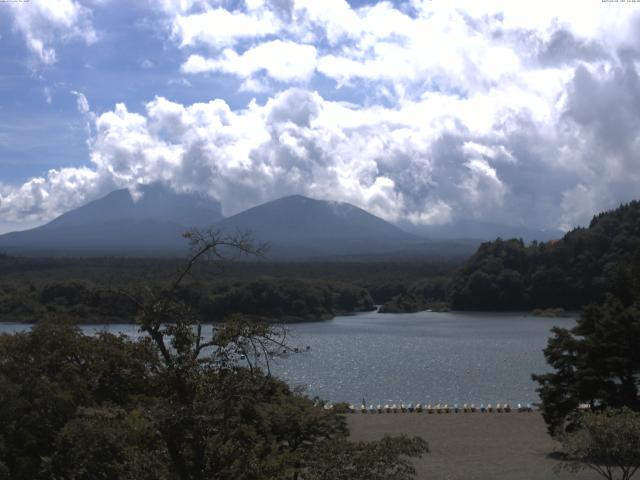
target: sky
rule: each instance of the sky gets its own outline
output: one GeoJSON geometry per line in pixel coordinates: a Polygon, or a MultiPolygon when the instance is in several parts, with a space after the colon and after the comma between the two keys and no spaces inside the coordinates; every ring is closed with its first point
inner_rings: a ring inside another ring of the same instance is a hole
{"type": "Polygon", "coordinates": [[[33,227],[120,187],[135,190],[137,185],[163,181],[177,191],[206,193],[221,202],[225,216],[290,193],[351,203],[393,222],[432,225],[471,220],[542,229],[567,229],[588,223],[593,214],[640,197],[640,3],[596,0],[562,1],[401,0],[397,1],[293,0],[0,0],[0,232],[33,227]]]}

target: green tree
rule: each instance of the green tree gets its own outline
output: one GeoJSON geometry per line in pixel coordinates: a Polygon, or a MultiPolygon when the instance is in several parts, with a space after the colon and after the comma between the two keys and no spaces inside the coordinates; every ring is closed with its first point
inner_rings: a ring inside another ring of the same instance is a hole
{"type": "Polygon", "coordinates": [[[416,471],[409,458],[420,456],[429,451],[428,444],[419,437],[411,438],[405,436],[393,437],[387,436],[377,442],[350,442],[343,438],[338,438],[324,443],[314,454],[314,458],[309,463],[308,468],[303,477],[309,480],[410,480],[414,478],[416,471]]]}
{"type": "Polygon", "coordinates": [[[532,376],[539,384],[538,391],[542,401],[542,411],[551,434],[556,435],[574,424],[578,406],[585,403],[594,411],[625,406],[636,410],[640,410],[640,400],[638,396],[638,382],[640,378],[640,352],[637,347],[640,341],[640,309],[637,303],[627,306],[614,296],[609,296],[603,305],[587,307],[574,328],[570,330],[555,328],[544,353],[547,360],[554,372],[532,376]]]}
{"type": "Polygon", "coordinates": [[[56,439],[66,424],[74,418],[80,408],[111,404],[132,405],[143,395],[148,394],[153,387],[143,378],[159,366],[149,341],[132,342],[123,337],[106,334],[90,337],[82,335],[78,328],[65,321],[41,321],[29,332],[0,336],[0,447],[0,460],[8,470],[12,479],[43,479],[43,462],[55,452],[56,439]]]}
{"type": "Polygon", "coordinates": [[[67,422],[56,438],[54,455],[48,459],[44,469],[52,478],[63,478],[67,480],[93,480],[99,478],[129,480],[170,480],[167,453],[163,442],[155,428],[154,421],[143,408],[136,408],[130,411],[117,407],[102,407],[100,408],[81,408],[72,421],[67,422]]]}
{"type": "Polygon", "coordinates": [[[576,472],[585,469],[591,469],[607,480],[630,480],[640,467],[640,413],[625,408],[620,410],[609,410],[599,413],[586,413],[581,420],[579,429],[561,437],[563,453],[565,458],[561,466],[570,471],[576,472]]]}

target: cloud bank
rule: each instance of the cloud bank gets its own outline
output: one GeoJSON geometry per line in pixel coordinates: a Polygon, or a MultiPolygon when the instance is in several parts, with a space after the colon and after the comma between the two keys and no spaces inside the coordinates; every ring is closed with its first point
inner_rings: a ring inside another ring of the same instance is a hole
{"type": "MultiPolygon", "coordinates": [[[[19,185],[0,185],[0,215],[8,221],[42,221],[113,189],[161,180],[180,190],[206,192],[220,201],[227,215],[264,201],[292,193],[351,202],[389,220],[432,225],[466,218],[539,228],[566,228],[585,223],[594,212],[640,196],[640,77],[640,35],[638,8],[591,1],[554,3],[408,1],[396,5],[387,1],[355,9],[343,0],[248,0],[231,10],[222,2],[164,0],[162,4],[167,37],[183,58],[180,71],[193,77],[224,76],[235,81],[239,91],[254,91],[263,95],[242,108],[231,109],[228,99],[214,97],[209,102],[186,104],[153,95],[138,113],[122,102],[109,111],[91,112],[87,99],[78,95],[79,112],[90,122],[90,160],[86,167],[57,169],[19,185]]],[[[89,42],[86,5],[62,1],[78,10],[76,21],[89,42]]],[[[30,47],[46,63],[47,41],[41,50],[30,47]]],[[[25,22],[16,17],[16,29],[25,22]]]]}

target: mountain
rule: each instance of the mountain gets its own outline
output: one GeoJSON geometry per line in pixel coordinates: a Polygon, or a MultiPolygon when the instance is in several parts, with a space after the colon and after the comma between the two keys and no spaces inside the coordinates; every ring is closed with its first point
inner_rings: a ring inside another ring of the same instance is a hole
{"type": "Polygon", "coordinates": [[[160,183],[140,187],[141,197],[135,201],[128,189],[116,190],[101,198],[64,214],[45,225],[28,230],[0,235],[0,249],[9,253],[29,254],[78,255],[114,254],[121,255],[147,255],[183,252],[187,244],[181,234],[190,228],[210,226],[222,218],[220,205],[210,198],[197,194],[180,194],[160,183]]]}
{"type": "Polygon", "coordinates": [[[321,260],[388,261],[422,259],[462,259],[471,255],[479,243],[464,241],[434,242],[408,232],[351,204],[317,200],[298,195],[281,198],[249,209],[226,219],[222,218],[220,205],[209,198],[194,194],[179,194],[160,184],[140,187],[141,197],[135,201],[128,189],[115,191],[99,199],[64,214],[47,224],[30,230],[0,235],[0,252],[28,255],[81,256],[119,255],[128,256],[151,256],[184,255],[187,245],[181,234],[193,227],[213,227],[225,233],[249,232],[256,242],[269,244],[267,260],[321,260]]]}
{"type": "Polygon", "coordinates": [[[522,226],[516,226],[483,222],[471,219],[461,219],[448,224],[440,225],[413,225],[407,222],[399,225],[402,228],[409,232],[434,240],[461,239],[474,240],[479,243],[483,241],[489,241],[499,238],[507,239],[516,238],[522,239],[526,242],[530,242],[534,240],[541,241],[547,241],[560,238],[565,234],[562,231],[553,229],[547,230],[542,230],[534,229],[522,226]]]}
{"type": "Polygon", "coordinates": [[[252,236],[258,243],[269,243],[268,258],[273,259],[308,259],[319,257],[354,255],[358,256],[382,253],[401,252],[425,244],[426,240],[406,232],[382,219],[348,203],[332,202],[313,199],[298,195],[294,195],[279,199],[254,207],[218,222],[215,226],[226,233],[243,232],[251,232],[252,236]]]}

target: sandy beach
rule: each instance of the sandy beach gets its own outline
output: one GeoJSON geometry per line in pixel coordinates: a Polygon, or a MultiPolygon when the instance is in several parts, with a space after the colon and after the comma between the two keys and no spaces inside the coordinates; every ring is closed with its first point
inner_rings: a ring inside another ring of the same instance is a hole
{"type": "Polygon", "coordinates": [[[440,480],[504,480],[595,479],[600,478],[587,470],[576,474],[565,472],[557,473],[554,469],[558,462],[553,455],[560,447],[547,435],[545,423],[539,413],[488,413],[428,414],[422,413],[374,414],[352,414],[347,416],[353,440],[372,440],[381,438],[385,434],[421,435],[429,443],[431,452],[415,462],[419,479],[440,480]]]}

